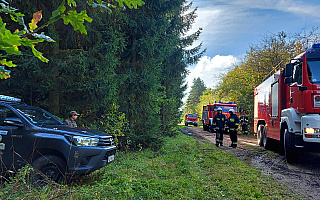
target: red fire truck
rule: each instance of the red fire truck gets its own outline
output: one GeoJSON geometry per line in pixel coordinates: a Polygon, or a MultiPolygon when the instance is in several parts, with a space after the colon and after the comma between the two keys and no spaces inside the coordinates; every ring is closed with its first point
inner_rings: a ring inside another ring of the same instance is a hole
{"type": "Polygon", "coordinates": [[[196,126],[198,126],[198,115],[196,114],[187,114],[189,113],[185,114],[185,126],[188,126],[190,124],[196,126]]]}
{"type": "Polygon", "coordinates": [[[214,127],[212,125],[213,119],[214,117],[217,113],[217,108],[221,107],[222,109],[222,113],[226,115],[226,117],[228,117],[230,116],[229,111],[230,109],[234,109],[235,113],[239,116],[238,108],[237,104],[234,103],[236,102],[220,101],[215,101],[215,103],[204,106],[203,107],[202,119],[203,125],[203,130],[207,131],[212,132],[214,131],[214,127]]]}
{"type": "Polygon", "coordinates": [[[275,73],[255,89],[254,94],[254,129],[257,135],[258,144],[268,149],[272,145],[271,140],[273,139],[279,141],[279,152],[285,155],[288,163],[299,161],[299,151],[302,149],[312,151],[320,148],[320,44],[314,44],[310,49],[293,59],[286,65],[285,69],[275,73]]]}

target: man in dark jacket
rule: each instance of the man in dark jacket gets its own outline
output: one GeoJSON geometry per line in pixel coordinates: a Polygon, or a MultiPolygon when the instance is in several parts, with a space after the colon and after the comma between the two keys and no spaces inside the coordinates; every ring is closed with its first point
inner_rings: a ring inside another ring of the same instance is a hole
{"type": "Polygon", "coordinates": [[[226,120],[227,120],[225,115],[223,114],[222,113],[222,109],[220,106],[217,110],[217,114],[214,116],[213,123],[214,128],[215,126],[216,136],[216,146],[218,147],[220,143],[220,146],[223,146],[223,136],[225,125],[226,120]]]}
{"type": "Polygon", "coordinates": [[[237,131],[239,124],[239,117],[236,115],[234,110],[232,109],[229,110],[230,116],[227,121],[227,125],[229,129],[230,139],[231,139],[231,143],[230,147],[235,148],[237,147],[237,131]]]}
{"type": "Polygon", "coordinates": [[[242,131],[244,135],[247,135],[248,133],[248,117],[243,114],[240,118],[240,123],[242,127],[242,131]]]}
{"type": "Polygon", "coordinates": [[[69,118],[67,118],[64,122],[65,124],[73,128],[76,128],[77,126],[77,124],[75,120],[77,119],[80,114],[79,114],[75,111],[71,111],[69,114],[69,118]]]}

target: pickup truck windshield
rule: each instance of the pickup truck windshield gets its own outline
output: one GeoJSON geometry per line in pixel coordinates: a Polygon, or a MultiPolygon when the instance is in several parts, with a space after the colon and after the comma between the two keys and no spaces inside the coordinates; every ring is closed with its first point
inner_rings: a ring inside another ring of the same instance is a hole
{"type": "Polygon", "coordinates": [[[62,122],[56,117],[50,113],[40,108],[27,105],[15,105],[14,107],[28,119],[29,119],[29,121],[36,125],[40,126],[45,125],[63,125],[64,123],[62,122]]]}
{"type": "Polygon", "coordinates": [[[320,61],[318,60],[308,60],[308,75],[310,82],[316,84],[320,84],[320,61]]]}

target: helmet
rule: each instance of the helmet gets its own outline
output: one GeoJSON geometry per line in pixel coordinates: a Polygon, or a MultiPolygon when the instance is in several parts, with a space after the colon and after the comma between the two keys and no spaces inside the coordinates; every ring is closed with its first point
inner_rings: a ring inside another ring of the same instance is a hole
{"type": "Polygon", "coordinates": [[[222,111],[222,108],[220,107],[216,109],[218,110],[216,111],[222,111]]]}
{"type": "Polygon", "coordinates": [[[230,109],[229,112],[230,113],[234,114],[235,113],[234,109],[230,109]]]}

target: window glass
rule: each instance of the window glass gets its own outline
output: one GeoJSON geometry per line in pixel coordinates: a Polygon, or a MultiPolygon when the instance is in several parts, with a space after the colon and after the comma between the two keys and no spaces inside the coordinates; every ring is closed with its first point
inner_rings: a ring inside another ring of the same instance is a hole
{"type": "Polygon", "coordinates": [[[308,70],[308,76],[311,83],[320,84],[320,61],[314,60],[310,60],[310,61],[308,60],[307,68],[308,70]]]}
{"type": "Polygon", "coordinates": [[[302,83],[302,63],[300,63],[295,65],[294,64],[293,75],[293,83],[297,83],[299,85],[303,84],[302,83]]]}
{"type": "Polygon", "coordinates": [[[50,113],[40,108],[27,105],[23,104],[19,105],[15,105],[14,107],[22,114],[31,122],[39,126],[46,125],[63,125],[64,123],[62,122],[56,117],[50,113]]]}
{"type": "Polygon", "coordinates": [[[10,124],[5,123],[5,120],[9,118],[18,118],[18,116],[12,111],[8,108],[4,106],[0,105],[0,126],[7,126],[10,124]]]}

